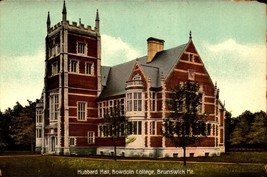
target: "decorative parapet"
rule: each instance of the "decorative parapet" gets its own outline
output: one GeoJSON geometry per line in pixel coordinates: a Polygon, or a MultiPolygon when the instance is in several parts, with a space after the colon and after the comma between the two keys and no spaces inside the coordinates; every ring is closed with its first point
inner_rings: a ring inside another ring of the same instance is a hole
{"type": "Polygon", "coordinates": [[[126,84],[126,90],[131,89],[143,89],[144,88],[144,84],[142,80],[130,80],[132,81],[127,81],[126,84]]]}
{"type": "MultiPolygon", "coordinates": [[[[75,29],[87,31],[93,33],[91,32],[95,33],[96,31],[95,29],[91,29],[93,28],[89,25],[85,26],[85,25],[80,23],[79,25],[77,22],[71,22],[71,23],[68,21],[67,20],[65,24],[73,29],[75,29]]],[[[59,28],[61,28],[63,24],[63,21],[58,23],[52,27],[48,29],[49,34],[50,33],[58,29],[59,28]]]]}

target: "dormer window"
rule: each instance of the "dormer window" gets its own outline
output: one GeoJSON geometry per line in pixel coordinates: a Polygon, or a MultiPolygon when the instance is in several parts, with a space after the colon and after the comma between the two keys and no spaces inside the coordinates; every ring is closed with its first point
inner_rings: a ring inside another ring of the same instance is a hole
{"type": "Polygon", "coordinates": [[[77,53],[80,54],[86,54],[86,43],[81,42],[77,42],[77,53]]]}

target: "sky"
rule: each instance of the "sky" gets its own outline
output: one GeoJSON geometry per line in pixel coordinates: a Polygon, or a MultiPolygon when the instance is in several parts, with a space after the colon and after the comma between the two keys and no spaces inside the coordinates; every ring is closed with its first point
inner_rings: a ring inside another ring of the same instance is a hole
{"type": "MultiPolygon", "coordinates": [[[[66,0],[67,12],[67,20],[78,22],[80,17],[83,24],[94,27],[97,8],[100,16],[100,27],[102,47],[102,65],[115,65],[146,55],[147,49],[146,38],[153,37],[165,40],[165,50],[188,42],[189,33],[191,29],[193,41],[213,82],[217,82],[220,92],[220,98],[227,110],[231,112],[233,116],[237,116],[246,110],[255,112],[266,109],[266,99],[265,95],[266,87],[266,28],[267,24],[265,4],[256,2],[237,2],[222,0],[166,0],[141,0],[131,1],[113,0],[109,1],[103,0],[66,0]]],[[[0,111],[5,111],[8,107],[13,108],[17,101],[23,105],[27,104],[27,100],[35,101],[40,98],[43,87],[45,51],[46,23],[47,15],[49,10],[52,26],[61,21],[63,1],[47,0],[5,0],[0,2],[0,111]]]]}

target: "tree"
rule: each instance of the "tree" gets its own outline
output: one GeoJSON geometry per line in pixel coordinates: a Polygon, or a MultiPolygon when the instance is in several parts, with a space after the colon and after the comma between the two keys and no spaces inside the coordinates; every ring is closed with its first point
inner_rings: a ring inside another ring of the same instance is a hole
{"type": "Polygon", "coordinates": [[[116,162],[117,156],[117,142],[120,137],[125,137],[127,134],[127,129],[128,121],[125,115],[124,116],[124,111],[122,106],[120,102],[119,101],[115,101],[114,107],[112,107],[109,109],[109,113],[107,113],[104,117],[104,124],[107,129],[106,133],[107,131],[110,137],[111,136],[112,136],[114,147],[114,159],[116,162]]]}
{"type": "Polygon", "coordinates": [[[252,123],[254,118],[253,114],[249,111],[246,111],[243,113],[234,120],[234,125],[235,127],[231,136],[230,143],[231,141],[231,145],[244,147],[245,146],[247,145],[247,135],[249,134],[250,130],[251,123],[252,123]]]}
{"type": "Polygon", "coordinates": [[[232,117],[231,113],[227,111],[226,110],[225,117],[225,144],[226,150],[230,150],[229,149],[231,145],[230,138],[232,133],[234,129],[234,119],[232,117]]]}
{"type": "Polygon", "coordinates": [[[267,141],[267,115],[263,111],[261,112],[253,114],[255,115],[254,122],[252,122],[250,130],[248,135],[247,136],[247,140],[248,144],[254,145],[256,147],[265,147],[266,149],[267,141]]]}
{"type": "Polygon", "coordinates": [[[199,91],[199,85],[196,83],[187,81],[183,84],[179,84],[171,91],[170,97],[167,101],[167,105],[168,105],[171,112],[169,117],[164,121],[164,125],[163,136],[169,138],[176,147],[182,146],[184,154],[184,165],[186,165],[186,148],[187,146],[195,144],[197,139],[197,135],[201,135],[206,136],[206,124],[205,118],[206,118],[205,114],[201,115],[199,113],[199,109],[201,105],[201,101],[202,95],[199,91]]]}
{"type": "Polygon", "coordinates": [[[23,108],[20,113],[19,112],[17,116],[19,116],[14,119],[12,129],[12,136],[16,144],[22,147],[31,147],[31,151],[33,151],[34,147],[35,137],[35,102],[28,101],[29,105],[30,106],[23,107],[23,108]]]}

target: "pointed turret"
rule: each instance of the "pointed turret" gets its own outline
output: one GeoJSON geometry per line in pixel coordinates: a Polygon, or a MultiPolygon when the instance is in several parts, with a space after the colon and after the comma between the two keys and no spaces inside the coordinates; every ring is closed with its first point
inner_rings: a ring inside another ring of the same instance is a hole
{"type": "Polygon", "coordinates": [[[67,12],[66,7],[65,0],[64,0],[62,14],[62,20],[65,21],[67,20],[67,12]]]}
{"type": "Polygon", "coordinates": [[[47,32],[48,32],[51,26],[50,15],[48,10],[47,23],[47,32]]]}
{"type": "Polygon", "coordinates": [[[100,27],[99,20],[100,22],[99,17],[98,9],[97,9],[95,23],[95,27],[96,31],[100,32],[98,31],[100,31],[100,27]]]}

